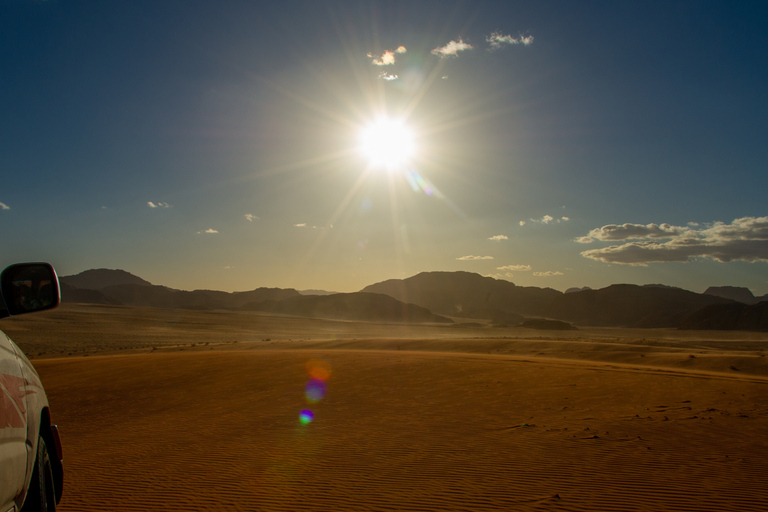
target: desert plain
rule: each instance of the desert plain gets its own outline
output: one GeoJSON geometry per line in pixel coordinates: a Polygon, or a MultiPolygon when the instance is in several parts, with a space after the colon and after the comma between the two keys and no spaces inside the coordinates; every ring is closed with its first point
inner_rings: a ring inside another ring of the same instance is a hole
{"type": "Polygon", "coordinates": [[[473,511],[496,510],[630,511],[763,511],[768,503],[768,405],[768,333],[591,328],[568,331],[546,331],[468,323],[449,326],[384,324],[285,317],[249,312],[170,310],[130,307],[65,304],[55,311],[4,320],[0,327],[26,352],[41,375],[64,446],[65,482],[61,511],[258,511],[473,511]]]}

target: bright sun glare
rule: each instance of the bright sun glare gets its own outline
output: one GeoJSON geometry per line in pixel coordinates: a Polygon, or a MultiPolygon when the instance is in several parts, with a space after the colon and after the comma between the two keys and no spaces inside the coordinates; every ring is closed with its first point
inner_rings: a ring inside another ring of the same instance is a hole
{"type": "Polygon", "coordinates": [[[362,153],[374,167],[382,167],[390,169],[406,163],[412,156],[414,152],[414,143],[412,131],[401,121],[385,118],[381,118],[363,129],[360,136],[360,148],[362,153]]]}

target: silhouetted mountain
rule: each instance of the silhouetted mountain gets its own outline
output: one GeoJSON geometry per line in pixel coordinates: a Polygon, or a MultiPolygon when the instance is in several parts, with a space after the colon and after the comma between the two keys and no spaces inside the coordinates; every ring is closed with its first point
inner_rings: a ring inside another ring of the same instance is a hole
{"type": "Polygon", "coordinates": [[[86,271],[74,276],[67,276],[60,278],[63,302],[74,302],[167,308],[200,309],[238,309],[248,303],[282,299],[300,295],[297,291],[292,289],[262,288],[250,291],[232,293],[207,290],[184,291],[152,284],[127,272],[120,270],[99,269],[86,271]],[[76,286],[71,283],[81,283],[83,287],[76,286]]]}
{"type": "Polygon", "coordinates": [[[260,288],[252,291],[231,293],[208,290],[183,291],[155,285],[122,270],[98,269],[60,278],[63,301],[168,308],[203,309],[245,309],[314,317],[370,321],[413,322],[450,322],[443,315],[490,320],[495,324],[518,325],[525,320],[538,322],[539,328],[554,320],[580,325],[630,327],[670,327],[763,330],[762,309],[746,310],[730,299],[758,301],[746,288],[728,287],[711,287],[703,294],[658,284],[641,286],[625,284],[614,285],[601,289],[570,289],[565,294],[549,288],[521,287],[509,282],[466,272],[424,272],[406,279],[394,279],[370,285],[357,293],[320,295],[320,290],[306,290],[316,295],[303,295],[294,289],[260,288]]]}
{"type": "Polygon", "coordinates": [[[300,295],[331,295],[339,293],[339,292],[330,291],[314,289],[309,289],[305,290],[299,290],[300,295]]]}
{"type": "Polygon", "coordinates": [[[386,295],[360,292],[328,295],[321,295],[299,296],[276,301],[269,301],[247,304],[242,309],[284,314],[296,316],[348,320],[417,323],[453,323],[450,319],[436,315],[424,308],[413,304],[406,304],[386,295]]]}
{"type": "Polygon", "coordinates": [[[68,284],[64,281],[60,279],[60,290],[62,302],[99,304],[105,304],[120,305],[119,301],[109,298],[97,290],[76,288],[68,284]]]}
{"type": "Polygon", "coordinates": [[[689,315],[681,321],[681,329],[710,330],[734,330],[757,331],[768,331],[768,300],[755,304],[749,305],[737,302],[732,302],[724,304],[715,304],[707,306],[689,315]]]}
{"type": "Polygon", "coordinates": [[[746,304],[755,304],[761,301],[760,299],[755,297],[749,289],[744,287],[726,286],[719,286],[715,287],[710,287],[703,293],[706,295],[711,295],[729,299],[746,304]]]}
{"type": "Polygon", "coordinates": [[[732,302],[727,299],[713,296],[700,294],[673,287],[643,286],[624,284],[618,284],[597,290],[589,290],[561,295],[552,302],[546,316],[572,322],[578,325],[638,327],[677,327],[682,319],[697,310],[708,305],[732,302]]]}
{"type": "Polygon", "coordinates": [[[279,300],[290,297],[299,296],[298,292],[292,289],[262,288],[246,292],[227,292],[206,290],[184,291],[156,285],[145,286],[133,285],[115,285],[100,290],[102,294],[124,305],[166,308],[201,309],[238,309],[248,303],[269,300],[279,300]]]}
{"type": "Polygon", "coordinates": [[[139,285],[150,286],[151,283],[123,270],[103,269],[104,268],[87,270],[76,275],[60,277],[59,281],[75,288],[93,290],[99,290],[109,286],[130,284],[131,285],[139,285]]]}
{"type": "Polygon", "coordinates": [[[574,287],[566,289],[564,293],[568,294],[569,293],[573,293],[581,291],[589,290],[593,289],[585,285],[585,287],[578,288],[580,287],[574,287]]]}
{"type": "Polygon", "coordinates": [[[492,319],[500,312],[543,316],[553,299],[563,294],[551,288],[519,287],[510,282],[467,272],[425,272],[409,278],[388,280],[365,287],[362,292],[379,293],[388,295],[403,302],[415,304],[424,307],[437,314],[474,318],[492,319]]]}

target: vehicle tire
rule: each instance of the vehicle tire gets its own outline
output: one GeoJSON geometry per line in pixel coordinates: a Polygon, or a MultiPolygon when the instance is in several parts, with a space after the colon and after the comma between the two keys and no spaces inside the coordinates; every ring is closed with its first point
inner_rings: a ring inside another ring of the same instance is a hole
{"type": "Polygon", "coordinates": [[[32,477],[25,502],[22,508],[22,512],[55,512],[56,505],[53,474],[52,467],[49,455],[44,439],[39,436],[37,453],[32,477]]]}

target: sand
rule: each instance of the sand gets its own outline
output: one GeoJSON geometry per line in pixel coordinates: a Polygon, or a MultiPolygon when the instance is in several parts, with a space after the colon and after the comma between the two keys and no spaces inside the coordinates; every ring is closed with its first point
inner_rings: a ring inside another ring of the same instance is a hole
{"type": "MultiPolygon", "coordinates": [[[[51,344],[56,329],[80,334],[61,334],[69,358],[50,351],[33,359],[46,388],[64,443],[66,479],[61,511],[240,510],[370,510],[375,511],[592,510],[764,510],[768,497],[768,379],[762,354],[765,338],[751,333],[688,333],[606,330],[554,333],[529,332],[478,337],[474,330],[462,338],[451,332],[401,329],[369,325],[371,338],[360,337],[366,325],[299,321],[274,317],[260,319],[268,328],[247,329],[253,318],[226,313],[196,316],[210,322],[169,328],[167,344],[159,334],[149,345],[111,328],[121,323],[88,317],[86,307],[39,318],[38,323],[0,325],[13,338],[28,344],[32,331],[51,344]],[[332,369],[324,397],[314,404],[306,401],[307,361],[324,360],[332,369]],[[311,410],[315,420],[303,425],[300,411],[311,410]],[[99,328],[89,330],[82,318],[90,318],[99,328]],[[108,343],[118,337],[121,349],[108,343]],[[317,327],[321,334],[300,330],[317,327]]],[[[117,308],[125,318],[135,315],[135,333],[158,331],[168,319],[137,310],[117,308]]]]}

